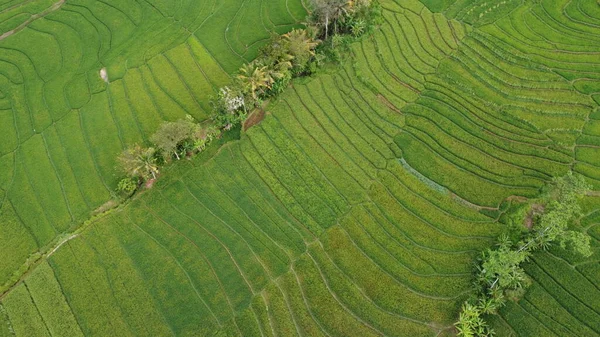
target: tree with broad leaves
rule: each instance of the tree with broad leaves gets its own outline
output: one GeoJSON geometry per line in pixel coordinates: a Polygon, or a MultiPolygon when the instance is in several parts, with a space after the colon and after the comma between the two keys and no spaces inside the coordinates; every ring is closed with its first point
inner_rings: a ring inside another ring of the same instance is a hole
{"type": "Polygon", "coordinates": [[[175,122],[163,122],[152,136],[150,140],[161,150],[168,156],[172,156],[174,154],[178,160],[180,159],[178,146],[192,137],[195,127],[194,123],[193,123],[188,120],[179,120],[175,122]]]}

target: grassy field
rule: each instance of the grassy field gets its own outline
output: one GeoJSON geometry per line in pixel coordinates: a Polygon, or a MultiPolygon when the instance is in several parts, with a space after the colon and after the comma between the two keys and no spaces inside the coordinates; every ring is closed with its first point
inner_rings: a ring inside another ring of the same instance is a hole
{"type": "MultiPolygon", "coordinates": [[[[13,288],[0,297],[0,336],[451,336],[460,305],[470,293],[473,261],[503,229],[497,220],[511,197],[535,197],[545,183],[573,168],[600,190],[600,6],[589,0],[504,1],[498,4],[479,0],[420,1],[383,0],[383,25],[375,34],[351,46],[351,57],[339,69],[296,82],[268,106],[265,121],[240,134],[232,132],[198,157],[169,166],[152,189],[94,223],[44,259],[13,288]]],[[[131,2],[76,0],[54,9],[45,1],[10,1],[0,5],[0,30],[19,30],[0,41],[0,285],[16,274],[28,256],[74,228],[109,199],[116,182],[114,156],[127,144],[147,140],[161,120],[174,120],[188,113],[201,120],[208,116],[208,98],[243,61],[252,59],[270,31],[283,32],[305,17],[300,1],[172,1],[131,2]],[[98,71],[106,66],[110,84],[102,82],[98,71]],[[21,28],[33,11],[45,14],[21,28]]],[[[511,302],[491,321],[499,336],[600,336],[599,244],[600,198],[591,196],[583,201],[584,213],[578,224],[593,237],[594,255],[585,260],[556,249],[536,255],[525,267],[534,282],[523,300],[511,302]]]]}
{"type": "Polygon", "coordinates": [[[110,199],[121,174],[116,169],[115,157],[128,145],[147,140],[162,120],[175,120],[189,114],[200,120],[206,119],[210,108],[208,101],[217,88],[229,82],[230,76],[242,63],[253,59],[271,32],[285,32],[306,15],[300,1],[284,1],[281,5],[271,6],[261,1],[105,1],[73,0],[57,2],[34,0],[30,1],[3,1],[0,5],[0,143],[0,220],[2,227],[0,240],[0,287],[2,291],[23,271],[21,267],[30,255],[50,245],[63,233],[74,229],[110,199]],[[99,71],[107,69],[108,84],[101,79],[99,71]]]}

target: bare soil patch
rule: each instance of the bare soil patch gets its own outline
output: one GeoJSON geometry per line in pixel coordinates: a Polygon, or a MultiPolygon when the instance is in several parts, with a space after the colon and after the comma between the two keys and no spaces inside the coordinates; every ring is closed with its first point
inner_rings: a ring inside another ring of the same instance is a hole
{"type": "Polygon", "coordinates": [[[117,206],[118,204],[117,202],[113,200],[109,200],[109,201],[105,203],[93,211],[92,214],[95,215],[103,213],[117,206]]]}
{"type": "Polygon", "coordinates": [[[146,181],[144,185],[146,189],[151,189],[156,181],[156,179],[148,179],[150,180],[146,181]]]}
{"type": "Polygon", "coordinates": [[[380,101],[384,104],[390,109],[396,112],[401,114],[401,113],[400,109],[399,109],[384,96],[380,94],[377,95],[377,96],[380,101]]]}
{"type": "Polygon", "coordinates": [[[543,213],[545,209],[544,205],[540,204],[533,204],[527,214],[524,221],[524,225],[527,229],[531,229],[532,228],[534,224],[534,220],[536,216],[541,214],[543,213]]]}
{"type": "Polygon", "coordinates": [[[262,109],[256,109],[258,110],[254,110],[246,120],[244,123],[243,128],[244,132],[250,128],[255,125],[259,124],[265,117],[266,116],[266,112],[262,109]]]}

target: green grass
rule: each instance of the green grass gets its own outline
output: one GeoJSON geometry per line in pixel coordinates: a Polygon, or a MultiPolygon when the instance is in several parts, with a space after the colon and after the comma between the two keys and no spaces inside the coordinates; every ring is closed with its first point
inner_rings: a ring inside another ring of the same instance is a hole
{"type": "Polygon", "coordinates": [[[3,301],[3,306],[7,313],[13,330],[16,335],[25,336],[51,336],[50,332],[39,311],[32,299],[31,295],[26,285],[22,283],[13,290],[3,301]]]}
{"type": "Polygon", "coordinates": [[[52,268],[44,261],[31,275],[27,280],[26,285],[35,304],[47,327],[52,336],[83,336],[79,326],[68,304],[64,298],[60,286],[56,280],[52,268]]]}
{"type": "Polygon", "coordinates": [[[11,323],[6,312],[6,311],[3,306],[0,306],[0,336],[5,337],[14,336],[11,323]]]}
{"type": "MultiPolygon", "coordinates": [[[[151,1],[147,2],[74,0],[0,43],[0,267],[0,286],[16,285],[0,296],[0,336],[146,336],[450,336],[461,304],[471,292],[473,262],[504,228],[496,219],[506,198],[535,197],[546,182],[572,168],[600,188],[598,83],[599,75],[600,10],[590,0],[521,2],[383,0],[383,24],[374,34],[351,45],[351,56],[335,70],[296,82],[266,107],[266,120],[239,135],[230,133],[197,157],[165,167],[157,183],[123,206],[92,222],[23,275],[25,259],[88,219],[91,212],[110,200],[119,177],[115,157],[127,145],[146,142],[162,120],[176,120],[189,114],[202,121],[208,117],[211,98],[243,62],[253,59],[271,32],[287,32],[307,14],[301,1],[151,1]],[[98,78],[102,67],[108,70],[109,84],[98,78]]],[[[525,266],[533,284],[521,301],[510,303],[489,321],[502,336],[599,336],[600,294],[597,290],[600,205],[596,196],[583,200],[584,213],[578,225],[593,237],[594,256],[586,259],[555,249],[535,255],[525,266]]],[[[18,0],[0,5],[0,28],[18,25],[27,11],[43,7],[44,1],[35,1],[4,11],[18,0]]]]}
{"type": "MultiPolygon", "coordinates": [[[[210,108],[209,100],[217,88],[230,82],[230,75],[247,59],[252,59],[271,31],[286,32],[304,16],[301,4],[293,1],[277,9],[269,9],[259,1],[245,3],[243,11],[233,0],[218,6],[216,2],[185,0],[176,4],[168,1],[134,2],[77,0],[62,4],[60,8],[46,11],[55,1],[9,1],[0,5],[0,34],[13,29],[33,15],[42,15],[15,34],[0,41],[0,156],[6,161],[13,160],[16,172],[2,196],[14,204],[15,211],[2,214],[15,216],[6,223],[20,222],[34,234],[40,249],[57,235],[80,224],[98,207],[110,200],[121,173],[116,170],[115,156],[126,146],[147,140],[162,120],[175,120],[189,114],[201,121],[208,117],[210,108]],[[263,9],[277,18],[274,25],[254,25],[263,9]],[[222,38],[225,34],[252,46],[248,51],[233,48],[222,38]],[[99,72],[102,67],[107,67],[110,85],[100,79],[99,72]]],[[[12,245],[14,253],[9,262],[0,261],[0,284],[6,282],[17,264],[23,264],[31,251],[19,248],[28,244],[25,236],[21,244],[12,237],[1,236],[0,246],[12,245]]]]}

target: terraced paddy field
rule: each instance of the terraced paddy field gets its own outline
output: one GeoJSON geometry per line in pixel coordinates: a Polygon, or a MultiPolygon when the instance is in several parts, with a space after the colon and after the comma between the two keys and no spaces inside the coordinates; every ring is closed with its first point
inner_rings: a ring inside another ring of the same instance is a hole
{"type": "MultiPolygon", "coordinates": [[[[208,97],[244,60],[251,59],[269,31],[287,31],[306,14],[301,3],[290,1],[89,2],[68,0],[57,8],[43,1],[1,3],[2,31],[17,30],[0,41],[2,156],[0,160],[1,213],[0,280],[10,280],[31,253],[69,237],[0,297],[0,336],[452,336],[460,305],[470,293],[473,261],[504,229],[498,220],[510,199],[536,196],[544,183],[573,169],[600,190],[600,6],[592,0],[488,1],[382,1],[384,22],[380,30],[352,47],[352,58],[336,71],[296,82],[268,106],[266,120],[239,135],[232,132],[197,158],[168,167],[154,187],[72,236],[67,234],[109,199],[115,184],[114,157],[125,145],[146,140],[161,120],[174,120],[189,112],[199,120],[207,117],[208,97]],[[100,68],[107,68],[108,84],[99,77],[100,68]],[[31,11],[45,14],[31,20],[31,11]]],[[[534,282],[523,299],[504,308],[491,321],[499,336],[600,336],[600,270],[599,259],[600,201],[595,192],[583,201],[584,213],[578,224],[592,236],[595,254],[586,260],[557,249],[535,255],[525,268],[534,282]]]]}
{"type": "Polygon", "coordinates": [[[210,109],[209,100],[217,88],[229,82],[230,76],[242,63],[253,59],[271,32],[285,32],[306,15],[301,2],[278,1],[274,6],[264,1],[57,1],[30,1],[3,1],[0,6],[0,221],[3,225],[0,237],[0,289],[33,252],[44,249],[56,241],[56,237],[76,227],[110,199],[119,178],[115,160],[118,153],[128,145],[147,140],[162,120],[175,120],[189,114],[201,121],[207,118],[210,109]]]}

